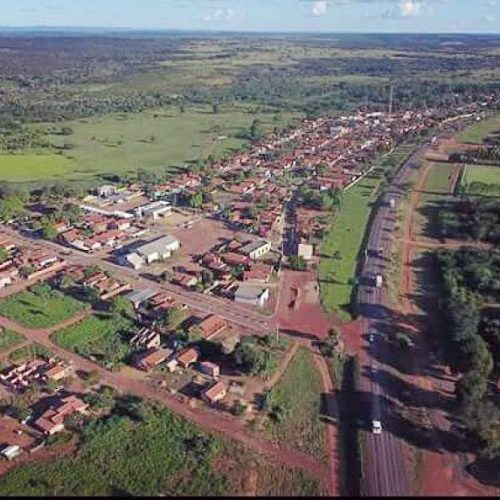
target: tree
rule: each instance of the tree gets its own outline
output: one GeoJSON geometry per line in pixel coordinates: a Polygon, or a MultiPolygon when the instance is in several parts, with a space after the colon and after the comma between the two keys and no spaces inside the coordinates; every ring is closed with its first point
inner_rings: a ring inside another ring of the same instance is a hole
{"type": "Polygon", "coordinates": [[[217,103],[215,103],[212,105],[212,109],[214,114],[218,114],[219,112],[219,104],[217,103]]]}
{"type": "Polygon", "coordinates": [[[244,415],[247,409],[247,406],[239,400],[235,400],[231,409],[231,413],[236,416],[240,416],[244,415]]]}
{"type": "Polygon", "coordinates": [[[68,203],[63,206],[63,213],[64,217],[66,217],[71,224],[75,224],[79,222],[81,218],[82,214],[82,209],[77,205],[73,203],[68,203]]]}
{"type": "Polygon", "coordinates": [[[473,370],[464,375],[457,383],[456,386],[455,391],[457,399],[462,405],[469,405],[471,404],[476,405],[485,397],[487,390],[487,379],[480,372],[473,370]]]}
{"type": "Polygon", "coordinates": [[[202,281],[203,285],[208,286],[212,285],[214,282],[214,273],[208,269],[203,268],[202,273],[202,281]]]}
{"type": "Polygon", "coordinates": [[[83,293],[86,301],[93,305],[96,305],[100,300],[100,296],[99,291],[92,287],[86,287],[83,293]]]}
{"type": "Polygon", "coordinates": [[[26,196],[18,192],[10,194],[6,197],[0,199],[0,220],[4,221],[8,221],[14,218],[23,214],[25,210],[26,196]]]}
{"type": "Polygon", "coordinates": [[[89,265],[91,266],[86,267],[83,273],[84,278],[88,278],[93,275],[97,273],[101,272],[101,267],[95,264],[89,265]]]}
{"type": "Polygon", "coordinates": [[[58,235],[58,232],[55,226],[52,222],[48,221],[47,221],[43,224],[42,229],[42,237],[46,239],[52,241],[56,239],[58,235]]]}
{"type": "Polygon", "coordinates": [[[199,208],[203,203],[203,194],[200,190],[190,196],[189,201],[189,205],[193,208],[199,208]]]}
{"type": "Polygon", "coordinates": [[[303,257],[301,256],[296,256],[294,255],[289,258],[289,264],[292,269],[299,270],[301,271],[307,269],[307,263],[303,257]]]}
{"type": "Polygon", "coordinates": [[[9,253],[4,247],[0,246],[0,264],[1,264],[7,261],[10,257],[9,253]]]}
{"type": "Polygon", "coordinates": [[[180,306],[170,308],[164,313],[162,317],[159,321],[161,326],[162,326],[169,330],[174,328],[181,322],[184,317],[184,312],[180,306]]]}
{"type": "Polygon", "coordinates": [[[241,367],[243,371],[252,375],[258,375],[264,372],[268,367],[271,362],[272,356],[270,352],[260,349],[257,345],[255,339],[250,338],[246,338],[240,342],[234,352],[234,357],[237,364],[241,367]]]}
{"type": "Polygon", "coordinates": [[[118,315],[130,318],[134,318],[134,310],[132,302],[122,296],[115,296],[109,303],[109,311],[114,315],[118,315]]]}

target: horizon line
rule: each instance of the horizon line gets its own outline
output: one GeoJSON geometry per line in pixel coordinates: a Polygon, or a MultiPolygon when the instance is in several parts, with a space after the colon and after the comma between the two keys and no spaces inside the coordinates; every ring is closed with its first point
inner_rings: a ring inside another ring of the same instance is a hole
{"type": "Polygon", "coordinates": [[[347,34],[356,35],[467,35],[496,36],[500,35],[500,31],[496,32],[460,31],[431,31],[427,32],[423,31],[343,31],[309,30],[261,30],[243,29],[239,30],[206,28],[195,28],[191,29],[183,28],[150,28],[128,27],[93,26],[49,25],[0,25],[0,32],[5,31],[22,31],[26,30],[41,31],[84,31],[123,32],[160,33],[176,32],[177,33],[213,33],[224,34],[228,33],[235,34],[239,33],[250,34],[306,34],[310,35],[319,34],[325,35],[332,34],[343,35],[347,34]]]}

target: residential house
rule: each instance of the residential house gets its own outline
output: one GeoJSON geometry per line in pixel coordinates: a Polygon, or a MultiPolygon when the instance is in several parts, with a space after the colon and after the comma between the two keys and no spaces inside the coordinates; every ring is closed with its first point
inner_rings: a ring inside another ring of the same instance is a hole
{"type": "Polygon", "coordinates": [[[177,356],[177,360],[179,363],[183,368],[187,368],[192,364],[196,363],[199,357],[199,353],[197,349],[195,348],[188,348],[181,353],[177,356]]]}
{"type": "Polygon", "coordinates": [[[216,403],[224,398],[227,394],[227,390],[225,384],[221,381],[211,386],[202,393],[202,399],[208,403],[212,404],[216,403]]]}
{"type": "Polygon", "coordinates": [[[45,434],[52,435],[64,430],[64,420],[76,413],[86,414],[89,405],[75,395],[71,395],[60,400],[43,413],[34,423],[34,426],[41,430],[45,434]]]}
{"type": "Polygon", "coordinates": [[[0,290],[7,286],[11,285],[17,279],[19,275],[19,269],[11,263],[8,267],[5,268],[0,271],[0,290]]]}
{"type": "Polygon", "coordinates": [[[181,286],[185,288],[192,288],[196,286],[198,282],[198,278],[196,276],[182,273],[175,273],[172,279],[172,283],[181,286]]]}
{"type": "Polygon", "coordinates": [[[168,359],[172,355],[173,351],[166,349],[151,348],[143,353],[137,354],[134,358],[134,362],[137,368],[147,372],[150,371],[168,359]]]}
{"type": "Polygon", "coordinates": [[[148,288],[144,289],[138,289],[131,292],[124,297],[131,302],[136,310],[139,309],[140,305],[145,302],[149,299],[157,294],[157,291],[148,288]]]}
{"type": "Polygon", "coordinates": [[[158,349],[161,343],[161,338],[159,332],[152,328],[144,327],[130,340],[130,344],[138,348],[151,349],[153,348],[158,349]]]}
{"type": "Polygon", "coordinates": [[[255,265],[248,271],[244,271],[243,278],[244,282],[255,283],[265,283],[269,282],[273,272],[273,267],[269,265],[260,263],[255,265]]]}
{"type": "Polygon", "coordinates": [[[204,361],[199,364],[199,367],[201,372],[210,376],[215,379],[219,377],[220,375],[220,369],[219,365],[216,364],[209,361],[204,361]]]}
{"type": "Polygon", "coordinates": [[[229,326],[228,322],[223,318],[219,316],[215,315],[211,315],[206,318],[199,324],[192,327],[197,329],[201,332],[202,338],[206,340],[210,340],[229,326]]]}

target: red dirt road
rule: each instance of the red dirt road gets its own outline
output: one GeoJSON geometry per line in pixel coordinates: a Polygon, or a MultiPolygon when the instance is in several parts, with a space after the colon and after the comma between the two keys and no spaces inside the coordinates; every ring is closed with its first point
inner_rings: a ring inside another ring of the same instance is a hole
{"type": "MultiPolygon", "coordinates": [[[[430,325],[437,324],[432,319],[437,312],[431,308],[423,312],[417,305],[414,298],[416,290],[416,271],[413,265],[415,247],[438,249],[443,248],[455,249],[465,245],[487,248],[492,246],[481,242],[475,242],[471,244],[459,241],[447,241],[443,243],[426,238],[421,240],[416,240],[414,232],[415,214],[420,202],[421,192],[431,171],[427,165],[411,196],[404,231],[403,265],[402,288],[403,292],[401,307],[403,314],[412,315],[420,319],[413,326],[419,329],[425,328],[425,322],[430,325]]],[[[439,453],[426,450],[419,494],[431,496],[442,495],[465,496],[485,496],[498,495],[500,491],[482,485],[464,471],[464,466],[473,458],[444,451],[439,453]]],[[[448,396],[454,392],[455,380],[451,377],[417,376],[404,376],[408,382],[428,391],[448,396]]],[[[436,409],[429,409],[427,413],[433,426],[446,431],[450,425],[444,412],[436,409]]],[[[421,366],[428,366],[430,361],[429,348],[424,339],[415,357],[416,362],[421,366]]],[[[448,187],[449,193],[454,192],[461,170],[457,168],[453,171],[448,187]]]]}

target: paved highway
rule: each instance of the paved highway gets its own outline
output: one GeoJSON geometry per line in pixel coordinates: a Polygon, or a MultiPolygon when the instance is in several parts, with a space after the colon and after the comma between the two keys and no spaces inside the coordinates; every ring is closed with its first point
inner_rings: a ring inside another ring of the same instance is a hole
{"type": "MultiPolygon", "coordinates": [[[[412,494],[410,482],[405,464],[404,443],[389,429],[391,416],[387,411],[388,392],[386,384],[382,384],[380,378],[385,370],[379,370],[389,363],[393,352],[380,334],[390,328],[389,302],[385,288],[373,286],[374,277],[380,273],[385,280],[391,248],[391,237],[395,230],[396,212],[390,205],[390,200],[394,198],[396,208],[405,195],[404,186],[410,179],[415,168],[419,166],[431,143],[426,143],[418,148],[398,171],[385,194],[378,202],[374,212],[367,247],[367,253],[364,264],[358,294],[358,313],[364,320],[363,334],[366,339],[366,350],[360,358],[361,370],[360,389],[367,397],[370,410],[366,416],[366,424],[369,429],[367,436],[365,475],[367,494],[371,496],[407,496],[412,494]],[[377,435],[371,433],[372,420],[381,420],[383,431],[377,435]],[[371,342],[368,335],[373,332],[374,336],[371,342]]],[[[449,134],[444,130],[437,138],[442,138],[449,134]]]]}

